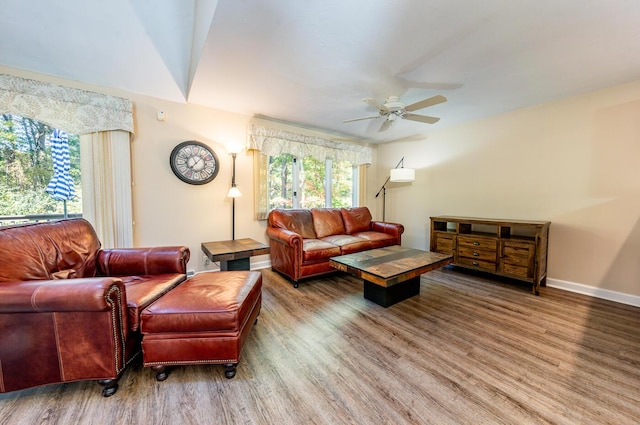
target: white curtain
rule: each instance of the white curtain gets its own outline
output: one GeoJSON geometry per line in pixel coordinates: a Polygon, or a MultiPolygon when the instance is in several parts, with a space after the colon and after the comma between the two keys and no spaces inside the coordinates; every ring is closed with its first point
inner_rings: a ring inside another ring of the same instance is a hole
{"type": "Polygon", "coordinates": [[[104,248],[133,247],[133,230],[131,178],[130,133],[117,130],[80,135],[81,159],[81,170],[83,186],[83,217],[92,223],[104,248]]]}
{"type": "Polygon", "coordinates": [[[38,120],[56,128],[81,135],[81,166],[83,197],[83,216],[93,224],[104,247],[128,247],[133,246],[130,141],[133,131],[132,102],[126,99],[4,74],[0,74],[0,113],[16,114],[38,120]]]}

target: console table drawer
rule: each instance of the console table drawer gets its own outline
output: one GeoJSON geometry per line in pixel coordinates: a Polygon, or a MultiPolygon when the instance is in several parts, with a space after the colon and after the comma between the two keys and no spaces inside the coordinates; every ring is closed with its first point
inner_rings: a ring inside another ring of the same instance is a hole
{"type": "Polygon", "coordinates": [[[485,261],[473,258],[459,257],[456,264],[461,266],[478,270],[487,271],[492,273],[496,271],[496,266],[495,261],[485,261]]]}
{"type": "Polygon", "coordinates": [[[475,260],[479,260],[488,261],[495,263],[496,261],[496,250],[487,250],[458,246],[458,256],[461,258],[467,258],[475,260]]]}
{"type": "Polygon", "coordinates": [[[464,247],[474,249],[496,250],[496,240],[492,239],[477,237],[463,236],[459,236],[458,241],[459,247],[464,247]]]}

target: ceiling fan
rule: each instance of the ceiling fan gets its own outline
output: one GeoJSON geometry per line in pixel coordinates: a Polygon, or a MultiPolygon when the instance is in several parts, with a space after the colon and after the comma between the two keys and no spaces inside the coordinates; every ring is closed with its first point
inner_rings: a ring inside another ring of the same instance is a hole
{"type": "Polygon", "coordinates": [[[343,121],[344,123],[362,120],[372,119],[384,117],[385,119],[379,130],[381,132],[386,130],[399,118],[431,124],[438,122],[440,118],[415,114],[411,112],[439,104],[447,101],[447,98],[441,95],[437,95],[432,97],[407,105],[400,101],[399,96],[391,96],[387,97],[384,104],[379,103],[375,99],[369,98],[362,99],[362,101],[378,109],[378,115],[352,119],[343,121]]]}

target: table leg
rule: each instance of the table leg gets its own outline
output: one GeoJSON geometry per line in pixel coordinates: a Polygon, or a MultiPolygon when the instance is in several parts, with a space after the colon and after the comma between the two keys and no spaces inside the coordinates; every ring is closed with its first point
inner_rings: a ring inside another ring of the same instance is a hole
{"type": "Polygon", "coordinates": [[[364,279],[364,298],[384,307],[385,308],[419,294],[420,290],[420,276],[416,277],[389,287],[384,287],[368,281],[364,279]]]}

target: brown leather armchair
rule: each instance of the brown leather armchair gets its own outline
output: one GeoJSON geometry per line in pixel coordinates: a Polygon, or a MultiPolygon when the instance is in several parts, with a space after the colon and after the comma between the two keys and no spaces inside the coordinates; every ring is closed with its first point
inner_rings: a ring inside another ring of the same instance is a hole
{"type": "Polygon", "coordinates": [[[0,392],[8,392],[42,385],[83,380],[97,380],[103,387],[102,394],[108,397],[117,391],[119,378],[124,370],[141,352],[140,313],[149,304],[186,279],[186,266],[190,256],[189,248],[182,246],[147,248],[103,249],[91,224],[82,218],[0,228],[0,392]]]}

